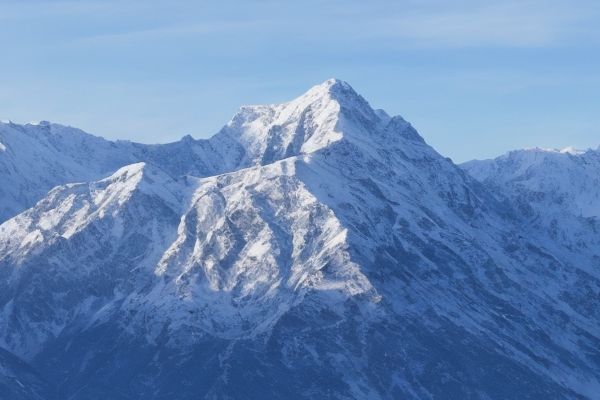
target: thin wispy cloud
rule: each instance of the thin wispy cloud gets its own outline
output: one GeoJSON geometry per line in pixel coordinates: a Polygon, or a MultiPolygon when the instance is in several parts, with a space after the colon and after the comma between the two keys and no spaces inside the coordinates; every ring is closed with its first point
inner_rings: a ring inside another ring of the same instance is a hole
{"type": "MultiPolygon", "coordinates": [[[[474,143],[487,133],[480,146],[489,146],[489,137],[501,128],[493,123],[498,109],[514,116],[509,122],[515,133],[509,147],[518,147],[526,120],[545,120],[549,109],[571,114],[589,125],[571,124],[580,143],[597,146],[597,131],[586,129],[598,121],[600,77],[600,3],[596,0],[452,0],[342,0],[287,2],[276,0],[221,0],[217,2],[184,0],[78,1],[32,0],[0,0],[0,46],[7,55],[0,64],[0,113],[7,118],[24,121],[45,119],[102,129],[96,132],[110,137],[152,141],[175,140],[187,132],[199,136],[216,131],[240,104],[285,101],[310,86],[332,76],[346,79],[375,104],[414,122],[439,149],[459,160],[469,158],[469,151],[447,135],[448,126],[460,126],[462,136],[469,134],[474,143]]],[[[565,126],[565,122],[548,119],[545,135],[552,139],[553,126],[565,126]]],[[[490,147],[489,156],[500,149],[490,147]]]]}
{"type": "Polygon", "coordinates": [[[579,16],[537,10],[533,12],[522,5],[510,4],[473,8],[466,9],[459,12],[455,11],[430,12],[426,13],[419,12],[409,16],[403,15],[395,19],[390,18],[377,26],[381,27],[373,32],[380,37],[394,37],[412,42],[414,45],[462,47],[467,46],[539,46],[550,45],[569,32],[572,25],[577,21],[579,16]]]}
{"type": "MultiPolygon", "coordinates": [[[[419,47],[472,47],[501,46],[506,47],[551,46],[579,36],[598,38],[600,32],[596,21],[600,16],[600,3],[581,1],[579,7],[574,7],[572,2],[558,1],[514,1],[494,2],[478,1],[448,2],[435,0],[422,2],[401,2],[389,7],[377,7],[365,14],[364,10],[357,8],[344,16],[353,20],[346,33],[358,38],[371,38],[381,40],[396,40],[398,46],[419,47]]],[[[337,22],[336,28],[344,24],[337,22]]]]}
{"type": "Polygon", "coordinates": [[[269,35],[284,37],[288,35],[298,43],[300,37],[312,42],[318,39],[343,43],[352,40],[374,40],[394,42],[397,47],[468,47],[501,46],[508,47],[551,46],[577,36],[599,37],[596,20],[600,15],[600,4],[586,0],[578,1],[579,7],[574,7],[572,2],[554,0],[504,1],[463,1],[449,2],[437,0],[416,2],[412,1],[393,2],[376,0],[367,4],[353,1],[324,3],[314,0],[282,6],[280,2],[266,1],[232,2],[224,1],[218,11],[208,11],[202,2],[181,1],[169,2],[155,0],[125,4],[115,1],[93,2],[27,2],[20,6],[14,2],[0,7],[5,18],[17,18],[21,10],[23,19],[28,16],[86,14],[94,20],[94,29],[78,31],[72,41],[76,44],[127,44],[138,41],[165,40],[181,37],[198,37],[217,34],[242,35],[259,31],[268,39],[269,35]],[[130,24],[101,24],[103,20],[129,20],[130,24]]]}
{"type": "Polygon", "coordinates": [[[75,44],[83,44],[87,45],[92,44],[128,44],[142,41],[160,39],[175,39],[183,37],[192,37],[253,30],[263,28],[269,24],[269,21],[237,21],[205,22],[182,26],[172,25],[161,26],[145,29],[111,33],[102,33],[79,37],[72,42],[75,44]]]}

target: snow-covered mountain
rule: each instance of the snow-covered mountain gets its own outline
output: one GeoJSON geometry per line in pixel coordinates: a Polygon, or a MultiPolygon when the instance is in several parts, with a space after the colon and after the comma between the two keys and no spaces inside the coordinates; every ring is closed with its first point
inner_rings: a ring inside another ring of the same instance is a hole
{"type": "Polygon", "coordinates": [[[539,211],[565,212],[575,217],[600,217],[600,152],[596,150],[579,151],[572,148],[566,148],[561,150],[545,149],[536,148],[527,150],[516,150],[492,160],[472,161],[461,165],[475,178],[498,189],[522,203],[524,207],[530,206],[539,211]]]}
{"type": "MultiPolygon", "coordinates": [[[[495,399],[518,398],[594,399],[600,391],[600,295],[599,249],[593,229],[577,225],[577,235],[587,235],[584,247],[545,232],[545,225],[524,221],[523,204],[481,176],[493,166],[473,164],[466,167],[479,181],[429,147],[408,122],[373,108],[345,82],[330,79],[291,102],[278,105],[244,107],[220,132],[208,140],[183,139],[175,144],[149,146],[82,136],[99,144],[89,158],[74,146],[33,152],[30,146],[16,147],[19,135],[44,143],[58,131],[72,132],[50,124],[50,132],[10,125],[11,134],[0,138],[10,156],[0,154],[8,179],[61,184],[42,196],[18,197],[12,189],[0,195],[14,200],[12,211],[38,203],[0,225],[0,348],[10,354],[12,372],[0,374],[8,378],[25,373],[39,391],[19,393],[10,398],[78,399],[249,398],[495,399]],[[58,163],[65,168],[55,174],[43,169],[58,163]],[[17,160],[30,159],[25,169],[17,160]]],[[[542,211],[530,210],[531,219],[542,211]]]]}
{"type": "Polygon", "coordinates": [[[492,160],[472,161],[461,165],[467,172],[480,181],[498,197],[507,198],[519,212],[522,220],[553,240],[561,241],[571,248],[579,248],[583,253],[588,253],[590,248],[597,248],[600,244],[600,237],[597,233],[600,229],[600,151],[589,149],[581,152],[570,147],[561,150],[541,149],[516,150],[492,160]]]}
{"type": "MultiPolygon", "coordinates": [[[[44,121],[33,124],[20,125],[9,122],[0,122],[0,223],[32,206],[52,188],[65,183],[84,182],[104,178],[119,168],[132,163],[143,162],[154,164],[173,176],[193,175],[199,177],[211,176],[240,169],[251,165],[264,164],[283,158],[317,150],[338,139],[341,134],[333,129],[338,120],[332,116],[342,108],[358,110],[355,118],[376,117],[364,99],[357,95],[350,96],[344,101],[344,92],[353,91],[347,84],[332,80],[313,88],[302,96],[288,103],[268,106],[244,106],[219,133],[209,139],[194,140],[191,136],[186,136],[178,142],[158,145],[148,145],[123,141],[110,141],[86,133],[78,129],[44,121]],[[359,102],[362,107],[347,102],[359,102]]],[[[378,118],[389,118],[382,113],[378,118]]]]}

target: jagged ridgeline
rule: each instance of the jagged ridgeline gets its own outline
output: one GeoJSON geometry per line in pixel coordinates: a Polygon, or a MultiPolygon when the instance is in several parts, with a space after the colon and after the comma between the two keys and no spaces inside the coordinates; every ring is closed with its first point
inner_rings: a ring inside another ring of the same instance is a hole
{"type": "Polygon", "coordinates": [[[595,150],[583,153],[534,150],[516,152],[500,158],[457,166],[430,147],[407,121],[374,109],[344,81],[328,80],[286,104],[243,107],[221,131],[206,141],[186,137],[175,143],[155,145],[108,141],[72,128],[45,122],[26,125],[0,123],[0,399],[543,399],[596,399],[600,391],[600,292],[599,193],[600,157],[595,150]]]}

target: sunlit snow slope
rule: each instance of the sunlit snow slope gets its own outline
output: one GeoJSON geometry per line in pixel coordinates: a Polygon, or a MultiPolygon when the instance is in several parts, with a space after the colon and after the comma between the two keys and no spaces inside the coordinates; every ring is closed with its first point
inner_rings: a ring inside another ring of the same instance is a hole
{"type": "Polygon", "coordinates": [[[0,225],[0,345],[8,366],[0,359],[0,384],[27,381],[30,388],[5,398],[32,399],[313,399],[595,399],[600,391],[600,250],[594,209],[596,188],[591,179],[600,169],[588,159],[583,167],[573,155],[556,169],[573,168],[580,180],[570,186],[542,162],[533,167],[511,160],[501,169],[491,161],[459,167],[433,150],[404,119],[375,110],[345,82],[329,79],[288,104],[243,107],[221,131],[208,140],[183,139],[178,143],[150,146],[124,142],[110,142],[55,125],[1,126],[0,179],[21,186],[2,185],[6,221],[0,225]],[[569,200],[562,204],[554,199],[557,184],[569,200]],[[524,172],[527,190],[511,183],[524,172]],[[84,149],[89,140],[97,144],[94,151],[84,149]],[[555,222],[562,227],[555,233],[547,229],[555,222]]]}

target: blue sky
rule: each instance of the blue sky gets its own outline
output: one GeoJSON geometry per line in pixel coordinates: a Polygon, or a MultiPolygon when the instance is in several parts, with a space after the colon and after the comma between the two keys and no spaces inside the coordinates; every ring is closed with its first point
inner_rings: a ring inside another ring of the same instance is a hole
{"type": "Polygon", "coordinates": [[[417,1],[268,1],[152,1],[56,1],[0,0],[0,118],[23,122],[45,119],[71,125],[105,137],[128,139],[149,143],[173,141],[188,133],[197,138],[213,135],[242,104],[271,103],[289,100],[331,76],[346,80],[375,107],[406,117],[437,150],[458,162],[474,158],[488,158],[517,147],[594,147],[600,146],[600,2],[595,0],[417,1]]]}

